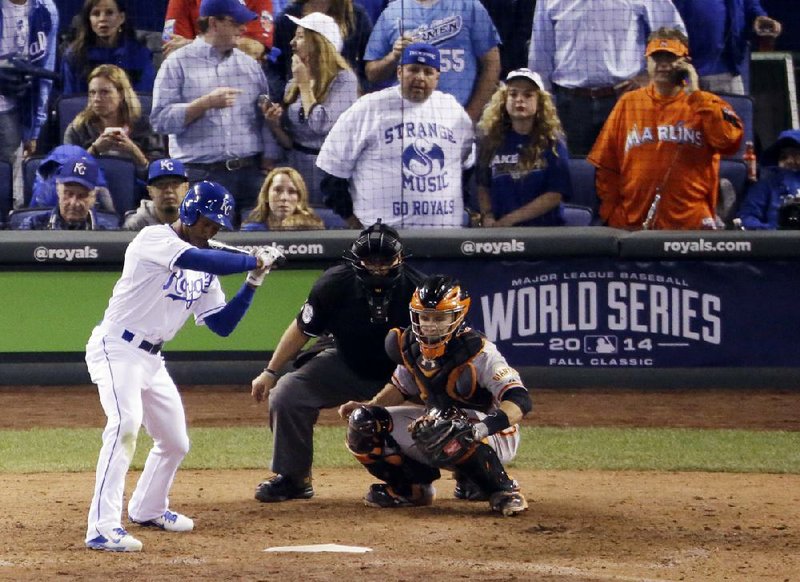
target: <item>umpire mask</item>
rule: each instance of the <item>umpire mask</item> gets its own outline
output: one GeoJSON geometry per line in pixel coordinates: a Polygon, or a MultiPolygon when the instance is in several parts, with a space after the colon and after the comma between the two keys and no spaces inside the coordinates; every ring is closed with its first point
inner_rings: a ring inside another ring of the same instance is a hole
{"type": "Polygon", "coordinates": [[[393,288],[401,276],[404,257],[402,244],[396,230],[382,223],[380,219],[375,224],[362,231],[344,257],[352,265],[359,283],[366,293],[372,323],[386,323],[388,319],[388,308],[393,288]]]}

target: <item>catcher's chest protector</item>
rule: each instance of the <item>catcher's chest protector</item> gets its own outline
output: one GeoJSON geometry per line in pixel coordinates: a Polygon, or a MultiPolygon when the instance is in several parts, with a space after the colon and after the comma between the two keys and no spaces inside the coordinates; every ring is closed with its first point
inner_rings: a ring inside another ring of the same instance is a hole
{"type": "Polygon", "coordinates": [[[401,340],[403,365],[412,373],[420,390],[420,395],[426,406],[444,409],[453,405],[463,408],[469,408],[487,411],[492,403],[492,396],[490,392],[478,385],[476,371],[472,363],[475,356],[481,352],[484,340],[480,335],[472,331],[466,331],[458,335],[448,342],[444,356],[431,363],[422,357],[420,348],[409,328],[404,331],[401,340]]]}

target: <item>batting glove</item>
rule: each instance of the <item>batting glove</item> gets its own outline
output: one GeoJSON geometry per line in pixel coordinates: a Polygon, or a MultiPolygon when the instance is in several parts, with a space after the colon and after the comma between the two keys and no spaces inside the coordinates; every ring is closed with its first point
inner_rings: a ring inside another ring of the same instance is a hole
{"type": "Polygon", "coordinates": [[[269,270],[267,267],[262,269],[257,269],[249,271],[246,278],[246,283],[254,287],[259,287],[263,282],[269,270]]]}
{"type": "Polygon", "coordinates": [[[280,266],[286,261],[284,254],[274,245],[257,248],[252,253],[255,258],[261,263],[262,269],[266,269],[267,273],[273,266],[280,266]]]}

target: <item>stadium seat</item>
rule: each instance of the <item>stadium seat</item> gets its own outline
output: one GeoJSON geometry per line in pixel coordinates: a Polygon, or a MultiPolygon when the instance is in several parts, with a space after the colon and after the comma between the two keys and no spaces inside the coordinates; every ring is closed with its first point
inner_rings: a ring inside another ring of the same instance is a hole
{"type": "Polygon", "coordinates": [[[570,203],[579,206],[588,207],[594,216],[597,212],[599,203],[595,188],[595,167],[583,157],[571,157],[568,162],[571,181],[572,183],[573,193],[570,203]]]}
{"type": "Polygon", "coordinates": [[[0,228],[5,227],[8,217],[9,212],[13,209],[13,169],[12,165],[5,161],[0,161],[0,228]]]}
{"type": "Polygon", "coordinates": [[[24,207],[29,207],[33,193],[33,188],[37,171],[45,156],[31,156],[23,161],[22,165],[23,179],[23,203],[24,207]]]}
{"type": "Polygon", "coordinates": [[[348,229],[349,227],[343,218],[337,214],[331,209],[326,207],[316,206],[312,208],[316,214],[322,219],[326,229],[348,229]]]}
{"type": "Polygon", "coordinates": [[[591,225],[593,218],[593,213],[591,208],[583,206],[564,203],[566,204],[562,204],[563,215],[565,220],[565,226],[587,226],[591,225]]]}
{"type": "Polygon", "coordinates": [[[754,103],[752,97],[745,95],[741,95],[721,93],[718,95],[730,104],[743,123],[744,135],[738,151],[734,154],[726,157],[728,159],[741,160],[745,149],[745,143],[748,141],[755,141],[754,114],[754,103]]]}
{"type": "Polygon", "coordinates": [[[128,210],[135,209],[138,203],[136,179],[136,166],[132,160],[114,156],[101,156],[96,159],[105,176],[116,211],[119,216],[123,216],[128,210]]]}
{"type": "Polygon", "coordinates": [[[75,95],[62,96],[58,98],[56,105],[56,116],[58,121],[59,139],[59,143],[63,143],[65,132],[67,128],[72,121],[86,106],[88,98],[86,94],[73,94],[75,95]]]}

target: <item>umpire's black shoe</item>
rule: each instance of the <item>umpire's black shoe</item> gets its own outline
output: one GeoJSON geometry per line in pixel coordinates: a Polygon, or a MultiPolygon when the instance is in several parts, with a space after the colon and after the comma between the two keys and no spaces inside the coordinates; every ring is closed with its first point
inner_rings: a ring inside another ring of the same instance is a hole
{"type": "Polygon", "coordinates": [[[256,487],[255,498],[262,502],[279,502],[291,499],[307,499],[313,497],[314,493],[310,476],[300,479],[295,479],[285,475],[277,474],[271,478],[262,482],[256,487]]]}

